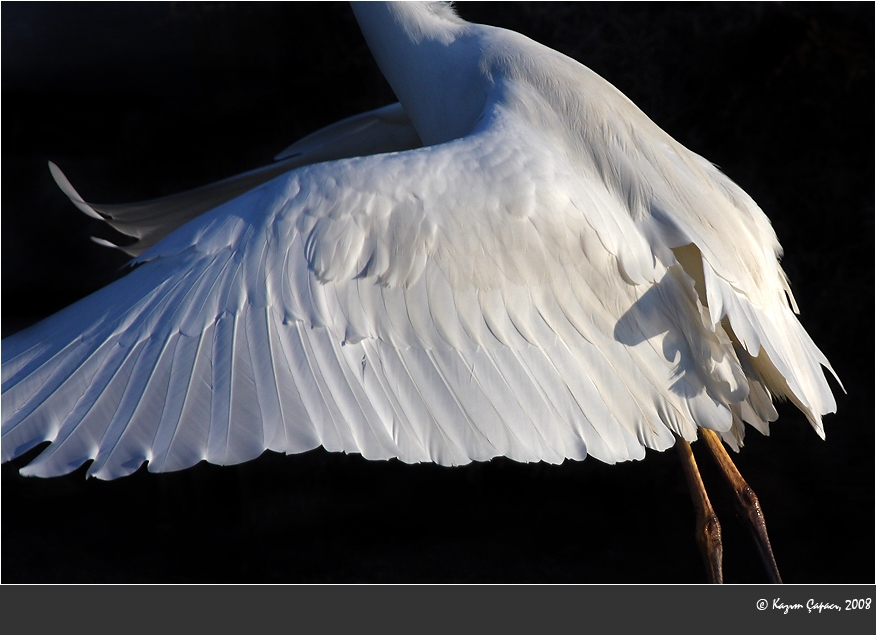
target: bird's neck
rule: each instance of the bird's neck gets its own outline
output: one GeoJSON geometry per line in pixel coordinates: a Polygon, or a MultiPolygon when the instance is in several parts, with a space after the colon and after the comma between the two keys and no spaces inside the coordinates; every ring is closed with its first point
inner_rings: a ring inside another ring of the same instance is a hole
{"type": "Polygon", "coordinates": [[[381,70],[402,104],[424,144],[431,145],[463,136],[469,133],[483,109],[485,94],[483,80],[477,73],[476,52],[470,32],[473,26],[457,17],[446,3],[400,2],[352,2],[353,9],[367,43],[381,70]]]}

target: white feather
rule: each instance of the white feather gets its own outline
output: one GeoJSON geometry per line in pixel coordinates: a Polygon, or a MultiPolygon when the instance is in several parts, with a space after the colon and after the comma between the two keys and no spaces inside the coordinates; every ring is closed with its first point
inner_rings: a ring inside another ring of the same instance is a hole
{"type": "Polygon", "coordinates": [[[503,455],[522,461],[582,459],[589,454],[607,463],[642,458],[646,448],[665,450],[677,434],[692,440],[699,426],[715,429],[731,444],[741,445],[743,420],[765,433],[775,416],[771,394],[793,399],[821,435],[821,416],[836,407],[820,366],[830,366],[795,318],[774,232],[764,214],[750,198],[706,161],[681,147],[609,84],[584,67],[517,34],[463,22],[445,9],[375,3],[356,7],[359,24],[402,104],[346,120],[306,138],[280,155],[283,163],[170,199],[114,209],[86,204],[54,165],[54,177],[81,210],[113,217],[111,224],[139,238],[135,271],[101,291],[3,343],[3,461],[47,440],[53,443],[23,471],[44,476],[66,473],[93,458],[89,474],[106,479],[129,474],[147,460],[151,471],[179,470],[202,460],[223,464],[248,461],[267,449],[294,454],[318,446],[373,458],[458,464],[503,455]]]}

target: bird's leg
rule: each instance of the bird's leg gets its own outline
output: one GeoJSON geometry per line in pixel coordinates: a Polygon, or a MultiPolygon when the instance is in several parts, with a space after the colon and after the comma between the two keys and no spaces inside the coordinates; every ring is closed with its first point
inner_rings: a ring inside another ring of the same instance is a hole
{"type": "Polygon", "coordinates": [[[756,495],[740,474],[716,433],[710,429],[700,428],[699,433],[710,453],[718,465],[734,493],[737,514],[747,525],[754,539],[771,582],[775,584],[781,584],[782,582],[769,540],[762,508],[756,495]]]}
{"type": "Polygon", "coordinates": [[[689,443],[681,437],[677,437],[676,446],[678,450],[693,502],[697,513],[696,538],[708,572],[710,583],[719,584],[723,583],[722,564],[722,558],[723,550],[720,523],[712,507],[707,494],[689,443]]]}

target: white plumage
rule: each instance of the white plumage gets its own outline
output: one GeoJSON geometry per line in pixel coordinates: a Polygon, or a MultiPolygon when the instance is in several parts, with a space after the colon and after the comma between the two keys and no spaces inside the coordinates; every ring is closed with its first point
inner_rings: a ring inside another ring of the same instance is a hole
{"type": "Polygon", "coordinates": [[[166,200],[129,206],[89,206],[54,167],[56,178],[78,206],[140,240],[129,249],[138,267],[124,278],[3,343],[3,461],[47,440],[53,443],[22,472],[44,476],[64,474],[93,459],[88,474],[109,479],[132,473],[146,460],[151,471],[179,470],[203,460],[224,465],[250,460],[268,449],[290,454],[321,446],[377,459],[458,464],[504,455],[519,461],[582,459],[589,454],[607,463],[644,457],[645,448],[666,449],[677,434],[692,441],[699,426],[715,429],[730,445],[741,445],[745,422],[764,432],[776,416],[771,397],[791,398],[821,435],[821,416],[836,408],[821,367],[830,365],[795,318],[789,286],[779,264],[780,247],[768,220],[753,200],[708,162],[679,145],[609,84],[576,62],[512,32],[463,22],[445,4],[366,4],[354,6],[367,41],[402,104],[366,113],[311,135],[281,154],[276,165],[166,200]]]}

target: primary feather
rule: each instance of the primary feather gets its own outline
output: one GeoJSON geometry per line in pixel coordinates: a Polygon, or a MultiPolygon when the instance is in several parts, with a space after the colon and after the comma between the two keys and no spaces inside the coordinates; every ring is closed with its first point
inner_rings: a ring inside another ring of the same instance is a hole
{"type": "Polygon", "coordinates": [[[796,320],[775,234],[756,203],[708,162],[677,144],[607,82],[573,60],[509,31],[465,23],[444,5],[366,3],[354,7],[367,41],[402,103],[338,123],[294,145],[273,166],[175,197],[131,206],[96,206],[85,203],[55,167],[55,177],[78,206],[137,238],[133,271],[117,282],[3,343],[2,460],[12,459],[45,440],[53,443],[22,471],[43,476],[64,474],[92,459],[89,475],[112,479],[135,471],[145,461],[152,472],[182,469],[203,460],[224,465],[249,460],[268,449],[290,453],[316,448],[360,453],[367,458],[459,464],[504,455],[519,461],[582,459],[589,454],[607,463],[644,457],[645,448],[666,449],[677,435],[693,440],[698,426],[715,429],[734,447],[742,444],[744,421],[767,433],[774,395],[791,399],[822,435],[821,416],[836,408],[821,367],[830,365],[796,320]]]}

